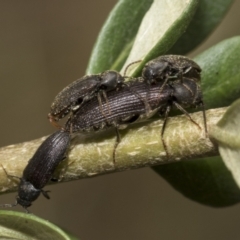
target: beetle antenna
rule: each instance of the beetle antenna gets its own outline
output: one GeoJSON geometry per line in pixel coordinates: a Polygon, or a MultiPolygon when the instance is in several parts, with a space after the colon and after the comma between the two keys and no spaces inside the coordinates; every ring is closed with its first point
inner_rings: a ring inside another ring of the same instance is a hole
{"type": "Polygon", "coordinates": [[[9,208],[10,208],[14,207],[18,205],[17,201],[16,203],[12,204],[0,204],[0,207],[9,208]]]}
{"type": "Polygon", "coordinates": [[[128,70],[130,66],[131,66],[142,61],[143,60],[137,60],[139,61],[135,61],[127,65],[124,71],[124,76],[126,76],[128,70]]]}

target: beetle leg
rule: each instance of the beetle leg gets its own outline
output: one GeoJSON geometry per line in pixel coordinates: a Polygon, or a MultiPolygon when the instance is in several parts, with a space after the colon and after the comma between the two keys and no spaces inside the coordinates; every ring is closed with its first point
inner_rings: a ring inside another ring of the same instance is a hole
{"type": "Polygon", "coordinates": [[[205,137],[208,137],[208,133],[207,126],[206,116],[205,107],[203,102],[201,102],[200,105],[202,107],[203,117],[204,125],[205,133],[205,137]]]}
{"type": "Polygon", "coordinates": [[[116,150],[118,146],[121,141],[121,137],[119,131],[118,125],[115,125],[116,137],[117,135],[113,150],[113,162],[115,168],[116,166],[116,150]]]}
{"type": "Polygon", "coordinates": [[[70,128],[69,131],[71,135],[73,132],[73,128],[72,119],[74,115],[73,111],[71,111],[70,114],[68,121],[69,121],[70,118],[70,128]]]}
{"type": "Polygon", "coordinates": [[[190,92],[193,97],[194,95],[194,94],[192,90],[191,91],[191,87],[190,89],[186,84],[183,83],[183,86],[190,92]]]}
{"type": "Polygon", "coordinates": [[[102,93],[105,100],[107,104],[108,110],[109,115],[111,115],[111,111],[109,106],[109,102],[107,96],[106,91],[103,91],[102,93]]]}
{"type": "Polygon", "coordinates": [[[171,77],[167,77],[162,85],[159,90],[159,93],[161,93],[167,83],[170,78],[171,77]]]}
{"type": "Polygon", "coordinates": [[[48,191],[41,190],[41,192],[45,198],[50,199],[50,197],[48,193],[52,191],[46,190],[48,191]]]}
{"type": "MultiPolygon", "coordinates": [[[[16,206],[19,204],[16,202],[12,204],[1,204],[0,207],[9,208],[11,208],[16,206]]],[[[24,208],[27,214],[28,213],[29,213],[28,209],[26,208],[24,208]]]]}
{"type": "MultiPolygon", "coordinates": [[[[102,101],[100,93],[98,93],[97,96],[99,104],[99,107],[102,114],[105,119],[106,122],[109,123],[108,119],[106,115],[103,110],[102,105],[102,101]]],[[[108,109],[110,113],[110,111],[109,104],[108,105],[108,109]]],[[[107,102],[108,104],[108,101],[107,102]]]]}
{"type": "MultiPolygon", "coordinates": [[[[164,149],[166,153],[167,158],[169,158],[169,153],[167,147],[167,146],[164,139],[164,132],[166,127],[167,121],[169,114],[169,113],[171,110],[172,105],[168,105],[166,109],[165,108],[164,117],[163,125],[161,131],[161,139],[164,149]]],[[[162,114],[161,112],[160,115],[162,114]]]]}
{"type": "Polygon", "coordinates": [[[202,129],[198,123],[194,121],[190,115],[181,105],[174,101],[173,100],[173,105],[186,115],[192,123],[193,123],[201,130],[202,129]]]}
{"type": "Polygon", "coordinates": [[[99,103],[99,107],[102,114],[105,118],[106,118],[106,117],[103,111],[102,105],[102,101],[100,93],[97,93],[97,98],[99,103]]]}

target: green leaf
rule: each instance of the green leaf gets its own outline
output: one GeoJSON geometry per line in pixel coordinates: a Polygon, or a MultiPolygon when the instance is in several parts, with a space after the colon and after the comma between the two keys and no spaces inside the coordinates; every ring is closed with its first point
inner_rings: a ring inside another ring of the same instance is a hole
{"type": "Polygon", "coordinates": [[[129,53],[140,24],[144,15],[151,5],[154,0],[120,0],[111,12],[102,29],[95,44],[90,60],[87,70],[87,74],[95,74],[109,69],[116,70],[120,70],[129,53]]]}
{"type": "Polygon", "coordinates": [[[184,1],[174,0],[170,1],[164,0],[155,0],[154,2],[147,0],[139,2],[139,0],[127,0],[119,2],[111,13],[102,30],[99,36],[91,57],[87,71],[88,74],[98,73],[108,69],[120,70],[130,51],[133,44],[133,48],[129,57],[123,68],[134,61],[142,60],[141,64],[135,72],[134,75],[138,74],[147,61],[165,53],[173,45],[186,29],[190,22],[198,6],[198,0],[192,0],[184,1]]]}
{"type": "Polygon", "coordinates": [[[212,138],[213,138],[217,141],[219,150],[223,160],[229,170],[232,174],[234,179],[240,189],[240,131],[240,99],[236,101],[230,106],[226,112],[221,120],[217,124],[214,128],[212,128],[210,133],[212,138]]]}
{"type": "Polygon", "coordinates": [[[198,0],[183,1],[175,0],[170,1],[164,0],[156,0],[146,14],[142,22],[135,40],[134,44],[127,60],[122,70],[124,70],[127,66],[133,62],[141,60],[141,62],[137,67],[136,63],[130,71],[126,74],[136,76],[141,75],[141,71],[146,62],[163,54],[167,52],[184,32],[188,26],[197,8],[198,4],[198,0]]]}
{"type": "Polygon", "coordinates": [[[166,165],[162,165],[154,167],[154,170],[170,183],[176,190],[180,192],[185,196],[193,200],[206,205],[214,207],[221,207],[230,206],[239,202],[240,200],[240,193],[239,189],[232,176],[230,171],[226,168],[223,162],[220,157],[211,157],[213,158],[208,158],[191,161],[179,162],[166,165]]]}
{"type": "Polygon", "coordinates": [[[207,109],[221,107],[230,105],[232,102],[240,97],[240,35],[232,38],[225,40],[212,47],[201,54],[194,59],[202,68],[202,88],[204,95],[204,102],[207,109]]]}
{"type": "Polygon", "coordinates": [[[216,0],[212,1],[206,0],[200,0],[199,6],[193,18],[186,31],[179,39],[175,44],[170,50],[169,53],[174,54],[178,54],[183,55],[187,53],[192,50],[205,40],[205,39],[216,27],[222,20],[231,5],[235,0],[216,0]]]}
{"type": "Polygon", "coordinates": [[[48,239],[57,240],[76,240],[77,238],[70,236],[65,233],[58,227],[49,222],[42,219],[34,215],[30,214],[23,213],[11,211],[0,211],[0,239],[7,239],[30,240],[44,240],[48,239]]]}

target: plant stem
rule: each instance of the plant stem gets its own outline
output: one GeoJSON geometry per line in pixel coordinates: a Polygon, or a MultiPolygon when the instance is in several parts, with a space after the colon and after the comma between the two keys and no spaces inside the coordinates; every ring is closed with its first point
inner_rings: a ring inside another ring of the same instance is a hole
{"type": "MultiPolygon", "coordinates": [[[[201,130],[184,115],[168,118],[167,125],[164,134],[164,138],[169,154],[169,159],[163,147],[160,134],[163,120],[153,120],[129,126],[126,130],[120,130],[122,139],[116,150],[116,164],[114,167],[113,158],[113,149],[116,138],[114,131],[107,131],[89,136],[85,136],[79,134],[73,137],[70,148],[67,155],[67,159],[61,163],[56,172],[56,176],[61,176],[59,181],[68,181],[108,173],[143,167],[169,163],[187,159],[192,160],[203,157],[218,155],[217,149],[208,137],[205,137],[203,122],[202,112],[199,112],[190,114],[193,119],[202,126],[201,130]]],[[[23,170],[31,157],[39,146],[47,137],[42,137],[40,139],[4,147],[0,149],[0,162],[9,175],[21,177],[23,170]]],[[[206,111],[208,130],[211,131],[211,127],[217,123],[223,115],[227,108],[219,108],[206,111]]],[[[16,190],[16,184],[10,178],[6,176],[5,172],[0,167],[0,192],[7,192],[16,190]]]]}

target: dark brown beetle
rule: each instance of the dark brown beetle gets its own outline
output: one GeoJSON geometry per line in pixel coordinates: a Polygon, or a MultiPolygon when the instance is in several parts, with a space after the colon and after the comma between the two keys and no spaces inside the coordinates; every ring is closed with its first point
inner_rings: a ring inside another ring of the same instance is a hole
{"type": "Polygon", "coordinates": [[[108,102],[103,102],[100,108],[97,97],[93,98],[81,106],[74,114],[70,116],[64,128],[73,133],[77,132],[84,133],[95,132],[105,130],[109,128],[115,128],[117,136],[117,138],[113,153],[113,161],[115,165],[115,150],[121,139],[119,129],[124,129],[130,124],[150,117],[156,113],[161,108],[166,107],[171,97],[172,91],[171,86],[166,86],[160,94],[159,90],[163,83],[158,83],[149,88],[147,83],[140,79],[135,79],[128,82],[127,85],[117,91],[110,91],[108,94],[108,102]],[[148,103],[151,110],[147,112],[146,107],[145,100],[148,95],[148,103]]]}
{"type": "Polygon", "coordinates": [[[152,110],[149,114],[146,111],[145,104],[137,95],[132,93],[132,91],[136,92],[140,95],[142,99],[146,98],[148,91],[148,87],[146,83],[140,79],[136,79],[129,82],[127,87],[123,87],[118,91],[112,91],[108,93],[108,103],[104,102],[100,108],[98,103],[98,99],[95,97],[90,100],[84,104],[70,117],[65,126],[65,129],[68,131],[72,130],[72,132],[94,132],[104,130],[112,127],[125,128],[129,124],[151,116],[156,113],[159,108],[168,104],[168,102],[171,98],[172,90],[170,86],[166,86],[160,95],[159,89],[163,83],[158,83],[150,88],[148,102],[152,110]],[[104,114],[103,116],[102,111],[104,114]]]}
{"type": "Polygon", "coordinates": [[[79,79],[73,82],[62,90],[55,98],[51,106],[48,116],[51,123],[59,128],[57,122],[71,112],[75,112],[79,108],[87,101],[93,97],[98,95],[98,101],[101,106],[101,93],[107,102],[106,92],[116,89],[121,88],[124,82],[124,78],[118,72],[114,71],[106,71],[102,73],[94,75],[89,75],[79,79]]]}
{"type": "Polygon", "coordinates": [[[37,199],[41,193],[48,199],[49,199],[48,191],[44,191],[42,188],[48,183],[52,176],[55,170],[61,161],[65,158],[65,154],[68,148],[70,141],[70,133],[63,131],[58,131],[48,137],[39,147],[33,156],[29,161],[25,169],[21,178],[14,176],[6,174],[10,177],[20,178],[18,190],[18,195],[16,198],[16,204],[6,204],[0,205],[0,207],[13,207],[19,204],[28,212],[28,207],[30,207],[33,201],[37,199]]]}

